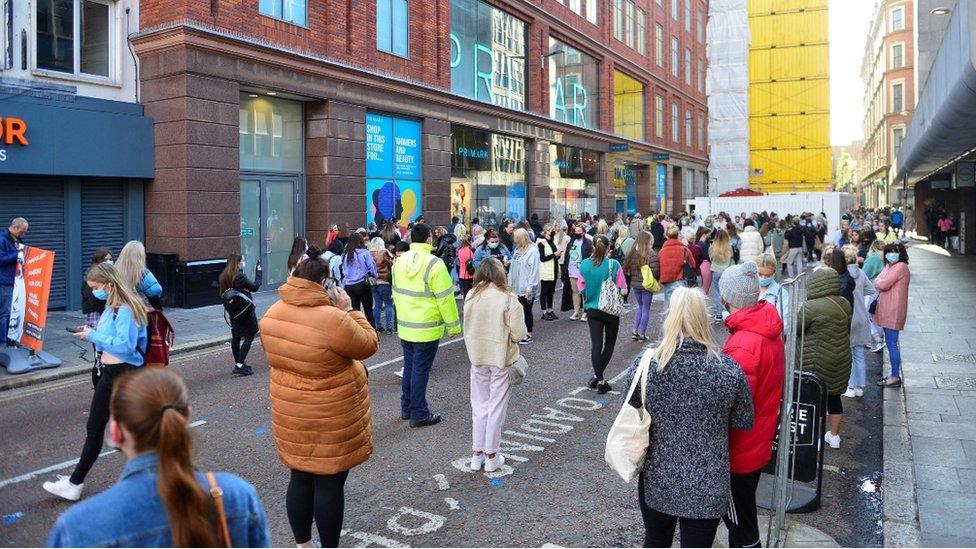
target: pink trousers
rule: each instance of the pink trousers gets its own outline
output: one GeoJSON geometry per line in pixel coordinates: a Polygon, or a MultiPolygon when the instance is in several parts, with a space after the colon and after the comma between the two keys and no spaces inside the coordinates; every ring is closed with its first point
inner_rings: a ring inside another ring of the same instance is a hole
{"type": "Polygon", "coordinates": [[[509,367],[502,368],[493,366],[471,366],[471,386],[470,393],[472,412],[472,448],[474,452],[496,453],[499,449],[499,442],[503,424],[507,414],[507,408],[511,390],[509,382],[509,367]]]}

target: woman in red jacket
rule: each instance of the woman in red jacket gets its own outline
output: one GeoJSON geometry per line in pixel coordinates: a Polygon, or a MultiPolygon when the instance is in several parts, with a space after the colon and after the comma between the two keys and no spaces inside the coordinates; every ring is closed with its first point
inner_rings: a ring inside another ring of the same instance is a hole
{"type": "Polygon", "coordinates": [[[762,470],[770,460],[778,419],[785,367],[784,346],[782,338],[783,324],[775,305],[765,301],[758,301],[760,294],[757,265],[751,261],[727,268],[719,281],[721,301],[731,314],[724,321],[731,334],[723,349],[723,353],[733,358],[743,371],[749,385],[754,409],[753,429],[746,431],[731,429],[729,434],[731,503],[729,513],[724,519],[729,531],[728,547],[756,547],[760,543],[755,494],[762,470]]]}
{"type": "Polygon", "coordinates": [[[667,239],[663,246],[658,253],[660,266],[660,277],[659,281],[663,289],[665,302],[665,306],[669,305],[671,295],[676,288],[686,286],[683,271],[683,267],[686,261],[694,269],[697,265],[691,252],[678,237],[680,233],[677,226],[672,226],[666,231],[667,239]]]}

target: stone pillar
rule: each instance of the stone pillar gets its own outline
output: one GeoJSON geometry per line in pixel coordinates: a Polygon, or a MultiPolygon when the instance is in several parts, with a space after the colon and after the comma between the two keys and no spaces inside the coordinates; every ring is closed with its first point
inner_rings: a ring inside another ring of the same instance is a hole
{"type": "Polygon", "coordinates": [[[551,193],[549,185],[549,172],[552,162],[550,155],[550,142],[546,140],[529,141],[527,147],[526,164],[528,211],[528,216],[535,212],[541,220],[550,220],[550,199],[551,193]]]}
{"type": "Polygon", "coordinates": [[[174,49],[142,56],[141,84],[145,113],[155,120],[156,158],[156,179],[145,187],[145,241],[148,252],[176,253],[182,261],[225,257],[240,250],[239,230],[240,226],[239,138],[238,131],[239,90],[238,83],[184,72],[182,66],[184,52],[174,49]]]}
{"type": "Polygon", "coordinates": [[[452,153],[451,126],[448,121],[434,118],[425,118],[422,124],[422,143],[423,213],[426,221],[430,226],[442,225],[447,226],[450,222],[451,205],[450,201],[451,157],[452,153]]]}

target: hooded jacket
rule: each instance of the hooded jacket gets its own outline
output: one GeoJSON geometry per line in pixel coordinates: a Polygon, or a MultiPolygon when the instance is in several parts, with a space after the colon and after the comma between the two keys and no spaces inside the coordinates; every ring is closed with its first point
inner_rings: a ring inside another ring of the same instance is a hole
{"type": "Polygon", "coordinates": [[[658,253],[660,272],[659,283],[665,284],[681,280],[684,280],[683,267],[686,260],[694,269],[697,265],[693,256],[689,249],[679,239],[668,239],[658,253]]]}
{"type": "Polygon", "coordinates": [[[449,271],[451,271],[456,264],[457,260],[457,252],[456,247],[457,237],[452,234],[446,234],[438,239],[434,255],[438,257],[442,260],[449,271]]]}
{"type": "Polygon", "coordinates": [[[879,293],[879,299],[874,317],[874,321],[878,326],[899,331],[903,330],[906,322],[908,303],[908,292],[910,281],[910,271],[907,263],[900,262],[886,265],[874,281],[875,286],[879,293]]]}
{"type": "Polygon", "coordinates": [[[748,226],[739,234],[740,242],[740,262],[755,261],[764,249],[763,238],[754,226],[748,226]]]}
{"type": "Polygon", "coordinates": [[[822,268],[813,272],[809,279],[807,289],[807,298],[801,310],[797,329],[801,339],[797,350],[802,353],[802,365],[805,370],[816,374],[826,383],[830,395],[838,395],[846,391],[851,369],[850,329],[852,313],[851,304],[840,295],[839,275],[831,268],[822,268]]]}
{"type": "Polygon", "coordinates": [[[279,289],[280,300],[271,307],[260,322],[261,340],[271,368],[270,381],[271,415],[277,449],[281,460],[288,468],[310,473],[327,475],[346,471],[367,460],[372,453],[371,412],[366,370],[361,361],[376,353],[379,338],[360,311],[345,312],[333,306],[324,288],[319,284],[291,276],[279,289]]]}
{"type": "Polygon", "coordinates": [[[850,341],[852,346],[866,346],[871,344],[873,340],[870,324],[870,317],[867,307],[865,298],[877,296],[877,291],[868,276],[864,273],[854,264],[848,264],[848,271],[854,281],[853,298],[853,315],[851,325],[851,334],[850,341]]]}
{"type": "Polygon", "coordinates": [[[736,474],[751,473],[764,467],[770,461],[779,413],[785,367],[784,344],[782,338],[783,323],[775,306],[767,301],[760,301],[755,306],[737,311],[726,318],[725,323],[731,334],[723,349],[723,353],[734,359],[742,370],[749,385],[753,406],[754,422],[751,430],[730,429],[729,437],[731,473],[736,474]]]}
{"type": "Polygon", "coordinates": [[[399,339],[415,343],[437,341],[443,336],[445,329],[451,334],[460,333],[461,328],[457,306],[454,294],[454,284],[446,267],[440,259],[431,254],[432,246],[425,243],[412,243],[409,250],[396,260],[392,269],[394,306],[397,312],[397,323],[399,339]]]}
{"type": "Polygon", "coordinates": [[[19,253],[20,240],[13,236],[14,235],[7,228],[0,236],[0,285],[13,286],[19,253]]]}

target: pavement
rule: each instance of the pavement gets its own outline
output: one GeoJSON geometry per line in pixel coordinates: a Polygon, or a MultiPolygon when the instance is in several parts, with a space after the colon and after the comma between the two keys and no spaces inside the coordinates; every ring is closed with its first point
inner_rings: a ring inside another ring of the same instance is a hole
{"type": "MultiPolygon", "coordinates": [[[[90,344],[80,341],[65,330],[84,324],[84,315],[79,311],[49,311],[44,332],[44,350],[62,360],[64,364],[55,368],[38,370],[13,376],[0,366],[0,392],[88,373],[91,369],[93,361],[93,350],[90,344]]],[[[166,309],[165,313],[176,333],[172,354],[177,355],[191,351],[226,344],[230,339],[230,329],[224,320],[222,304],[192,309],[166,309]]],[[[262,315],[278,298],[277,290],[257,292],[253,295],[258,314],[262,315]]]]}
{"type": "MultiPolygon", "coordinates": [[[[393,374],[403,364],[397,338],[381,334],[379,352],[367,361],[373,416],[374,455],[351,472],[346,487],[346,506],[342,546],[555,546],[576,547],[641,546],[643,529],[634,486],[625,484],[604,464],[604,440],[621,402],[618,394],[599,395],[583,386],[590,376],[588,330],[583,322],[536,320],[535,343],[522,348],[530,366],[526,380],[513,394],[505,427],[506,466],[495,474],[470,473],[465,465],[470,453],[469,365],[462,339],[444,340],[436,358],[427,395],[433,410],[443,412],[444,422],[426,429],[410,429],[399,417],[400,379],[393,374]]],[[[42,491],[41,482],[71,471],[82,443],[91,390],[87,376],[79,376],[0,392],[0,546],[41,546],[53,522],[69,506],[42,491]]],[[[170,366],[184,375],[191,392],[197,467],[234,472],[254,484],[268,513],[274,547],[293,544],[284,502],[289,473],[277,457],[270,428],[267,363],[261,345],[256,345],[249,360],[256,374],[246,378],[232,378],[230,350],[225,346],[182,353],[170,366]]],[[[842,448],[826,453],[821,510],[790,517],[788,541],[793,546],[881,546],[880,506],[881,448],[881,389],[873,387],[864,398],[846,402],[842,448]]],[[[116,482],[124,457],[107,449],[86,480],[85,496],[96,494],[116,482]]],[[[628,337],[632,313],[625,316],[608,377],[616,378],[644,347],[628,337]]],[[[660,336],[659,322],[651,323],[651,342],[660,336]]],[[[651,312],[660,316],[662,304],[656,299],[651,312]]],[[[880,375],[880,361],[869,366],[874,375],[880,375]]],[[[724,330],[716,324],[716,335],[725,338],[724,330]]]]}
{"type": "Polygon", "coordinates": [[[956,256],[927,243],[916,243],[910,249],[911,279],[907,325],[900,338],[903,366],[903,390],[886,390],[884,405],[884,466],[885,480],[884,507],[884,540],[886,546],[976,547],[976,528],[972,525],[976,510],[976,318],[972,313],[976,308],[976,288],[972,283],[976,269],[976,256],[956,256]]]}

